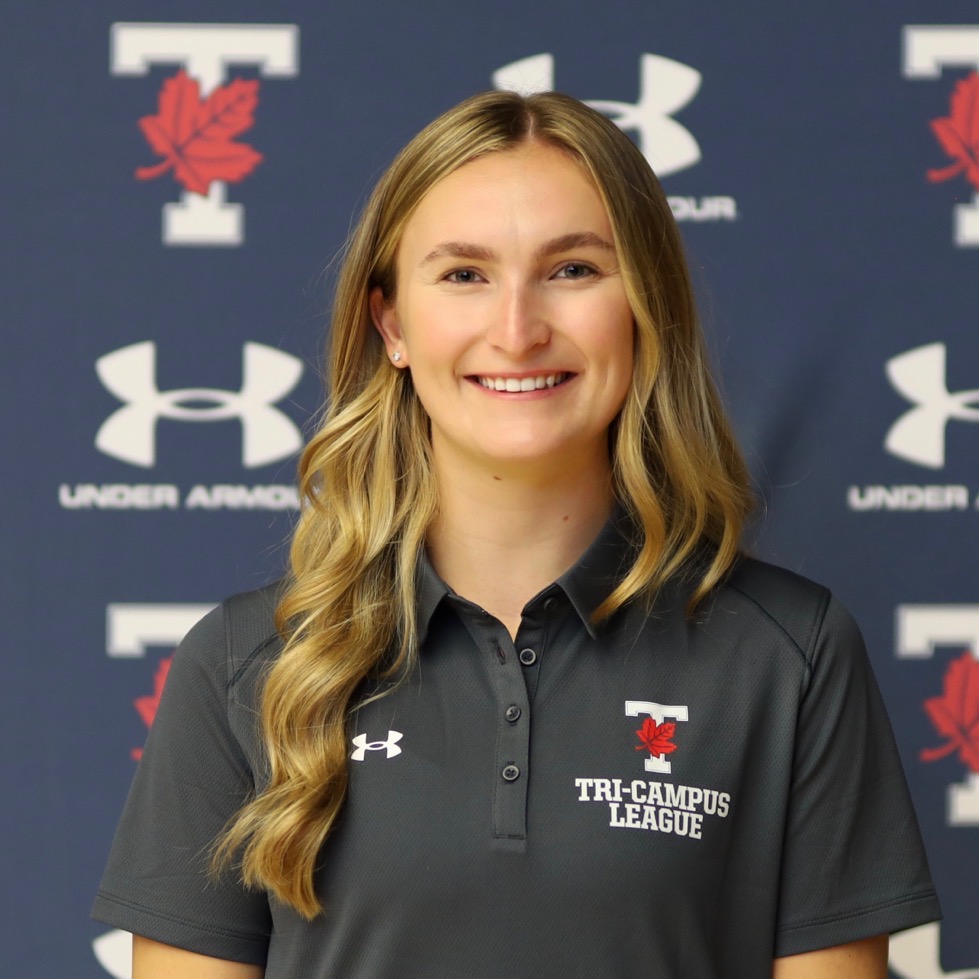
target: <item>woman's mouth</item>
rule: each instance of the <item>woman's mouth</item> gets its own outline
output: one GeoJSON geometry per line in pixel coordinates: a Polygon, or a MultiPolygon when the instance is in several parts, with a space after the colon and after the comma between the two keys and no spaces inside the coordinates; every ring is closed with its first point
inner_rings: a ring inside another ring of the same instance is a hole
{"type": "Polygon", "coordinates": [[[489,390],[513,393],[527,392],[552,388],[566,381],[571,376],[567,371],[555,373],[521,377],[505,377],[476,375],[476,379],[481,386],[489,390]]]}

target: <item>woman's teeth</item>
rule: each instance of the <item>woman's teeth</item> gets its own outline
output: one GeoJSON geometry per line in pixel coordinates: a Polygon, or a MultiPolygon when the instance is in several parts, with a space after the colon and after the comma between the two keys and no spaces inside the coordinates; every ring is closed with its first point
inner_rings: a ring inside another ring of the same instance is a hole
{"type": "Polygon", "coordinates": [[[560,373],[531,377],[517,378],[487,377],[482,376],[478,377],[480,385],[490,390],[511,392],[512,393],[526,392],[553,387],[566,379],[567,373],[560,373]]]}

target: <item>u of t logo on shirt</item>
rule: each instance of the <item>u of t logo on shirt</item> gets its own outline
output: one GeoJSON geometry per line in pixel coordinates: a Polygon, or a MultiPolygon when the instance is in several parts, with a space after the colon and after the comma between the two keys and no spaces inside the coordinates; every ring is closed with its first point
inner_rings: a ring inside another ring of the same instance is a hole
{"type": "MultiPolygon", "coordinates": [[[[684,705],[664,705],[652,702],[638,701],[625,701],[625,716],[637,717],[643,715],[649,715],[657,725],[662,725],[668,719],[685,723],[688,719],[688,707],[684,705]]],[[[660,754],[651,754],[644,761],[645,771],[666,774],[671,773],[671,763],[666,759],[667,752],[660,754]]]]}

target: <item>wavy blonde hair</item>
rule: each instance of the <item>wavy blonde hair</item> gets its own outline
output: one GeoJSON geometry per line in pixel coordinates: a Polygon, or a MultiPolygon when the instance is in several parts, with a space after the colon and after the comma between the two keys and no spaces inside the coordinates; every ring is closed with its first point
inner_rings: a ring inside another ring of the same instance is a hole
{"type": "Polygon", "coordinates": [[[634,371],[626,403],[609,433],[614,494],[636,522],[637,552],[634,563],[594,615],[603,620],[629,600],[651,596],[665,580],[685,569],[696,577],[691,609],[731,570],[750,501],[746,471],[710,377],[680,236],[662,189],[638,149],[611,121],[574,99],[555,93],[530,95],[496,92],[472,97],[435,120],[405,147],[378,183],[348,244],[335,295],[329,373],[330,398],[321,425],[302,455],[299,484],[304,505],[291,549],[291,575],[277,611],[277,625],[286,640],[284,650],[268,672],[261,703],[261,726],[268,757],[268,781],[235,817],[216,847],[215,866],[224,866],[240,853],[243,881],[266,890],[308,919],[323,910],[313,884],[319,853],[340,811],[347,787],[347,722],[368,677],[402,677],[416,660],[415,569],[439,503],[432,472],[428,419],[412,388],[410,372],[391,368],[369,312],[369,292],[379,286],[388,302],[395,298],[395,256],[406,225],[423,196],[442,178],[476,158],[535,140],[558,148],[578,162],[597,187],[610,218],[625,288],[635,319],[634,371]]]}

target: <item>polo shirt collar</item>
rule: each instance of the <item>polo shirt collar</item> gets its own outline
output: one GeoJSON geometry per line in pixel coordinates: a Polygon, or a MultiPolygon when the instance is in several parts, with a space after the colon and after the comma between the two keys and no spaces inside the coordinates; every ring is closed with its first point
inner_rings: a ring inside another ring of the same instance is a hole
{"type": "MultiPolygon", "coordinates": [[[[528,607],[557,588],[563,591],[591,637],[595,638],[597,632],[591,618],[594,612],[614,589],[629,567],[634,555],[632,523],[622,507],[617,505],[609,520],[576,563],[529,603],[528,607]]],[[[451,589],[436,573],[425,550],[419,559],[416,581],[416,610],[419,641],[424,641],[433,614],[444,598],[452,593],[451,589]]]]}
{"type": "Polygon", "coordinates": [[[431,619],[436,609],[445,597],[450,594],[450,588],[436,573],[429,558],[427,549],[423,549],[419,557],[416,575],[416,626],[420,643],[425,640],[431,619]]]}
{"type": "Polygon", "coordinates": [[[567,571],[557,579],[556,584],[564,591],[590,636],[595,639],[597,631],[592,619],[593,614],[611,593],[625,574],[632,562],[635,552],[633,525],[625,510],[617,504],[610,518],[579,560],[567,571]]]}

